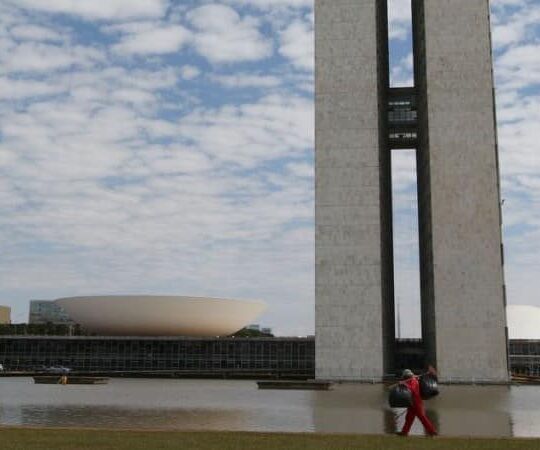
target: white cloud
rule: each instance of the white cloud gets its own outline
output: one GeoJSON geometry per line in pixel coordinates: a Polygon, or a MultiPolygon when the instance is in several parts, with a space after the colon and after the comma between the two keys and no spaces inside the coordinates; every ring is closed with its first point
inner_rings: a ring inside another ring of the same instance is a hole
{"type": "Polygon", "coordinates": [[[247,167],[254,167],[263,162],[285,157],[305,154],[313,146],[313,103],[303,98],[298,97],[268,96],[253,104],[245,104],[238,107],[228,106],[213,110],[195,111],[183,118],[179,128],[180,135],[204,152],[221,161],[247,167]]]}
{"type": "Polygon", "coordinates": [[[276,76],[268,75],[263,75],[244,73],[240,73],[233,75],[212,75],[211,80],[220,84],[226,87],[233,88],[271,88],[280,86],[282,82],[282,79],[276,76]]]}
{"type": "MultiPolygon", "coordinates": [[[[177,114],[189,105],[174,103],[173,118],[160,117],[161,95],[180,95],[179,80],[198,75],[199,67],[166,65],[161,69],[123,66],[104,58],[98,67],[75,67],[67,72],[41,71],[40,81],[2,78],[3,87],[14,97],[33,92],[44,95],[62,93],[59,97],[39,98],[16,110],[7,104],[0,105],[0,168],[2,183],[0,189],[0,227],[13,231],[0,237],[5,256],[0,263],[0,282],[12,299],[25,299],[37,292],[42,297],[105,292],[169,292],[265,298],[273,305],[265,320],[279,332],[299,334],[311,330],[313,318],[310,310],[311,288],[298,290],[298,283],[312,287],[312,235],[310,227],[290,227],[297,221],[309,222],[312,217],[311,179],[304,180],[297,172],[308,171],[309,163],[281,175],[263,167],[268,160],[305,158],[312,143],[312,102],[295,96],[275,96],[253,101],[240,107],[233,104],[212,108],[200,106],[179,121],[177,114]],[[287,311],[302,311],[300,318],[282,320],[287,311]],[[22,283],[23,274],[32,277],[32,287],[22,283]],[[31,249],[46,245],[48,250],[38,255],[31,249]],[[249,167],[251,175],[239,175],[236,171],[249,167]],[[252,284],[264,273],[265,283],[252,284]],[[291,249],[296,253],[294,260],[288,256],[291,249]]],[[[245,77],[222,82],[275,84],[275,78],[245,72],[245,77]]]]}
{"type": "Polygon", "coordinates": [[[157,26],[150,29],[143,25],[140,30],[133,29],[126,35],[122,39],[119,43],[113,46],[113,51],[124,54],[138,54],[142,55],[175,53],[190,41],[190,32],[185,28],[179,25],[157,26]]]}
{"type": "Polygon", "coordinates": [[[491,0],[491,3],[494,8],[519,7],[523,7],[528,4],[526,3],[531,0],[491,0]]]}
{"type": "Polygon", "coordinates": [[[297,177],[305,178],[309,178],[314,179],[314,168],[313,164],[307,163],[300,163],[296,162],[294,163],[289,163],[287,166],[287,171],[293,175],[297,177]]]}
{"type": "Polygon", "coordinates": [[[509,104],[501,101],[498,106],[500,122],[499,129],[499,140],[501,151],[501,167],[504,178],[520,174],[540,174],[540,159],[537,152],[538,138],[538,122],[540,118],[540,95],[535,95],[528,97],[518,97],[509,104]]]}
{"type": "Polygon", "coordinates": [[[192,80],[196,78],[200,75],[201,71],[197,67],[189,65],[186,65],[182,67],[180,72],[183,79],[188,80],[192,80]]]}
{"type": "Polygon", "coordinates": [[[5,77],[0,77],[0,100],[10,100],[52,95],[61,93],[65,91],[65,88],[54,84],[53,83],[33,80],[22,80],[12,79],[5,77]]]}
{"type": "Polygon", "coordinates": [[[257,61],[268,57],[272,54],[273,48],[272,40],[264,36],[258,29],[260,24],[258,20],[248,16],[242,17],[233,9],[224,5],[210,4],[192,10],[186,15],[189,21],[197,31],[194,36],[194,44],[199,53],[213,63],[228,63],[246,61],[257,61]]]}
{"type": "MultiPolygon", "coordinates": [[[[50,297],[94,293],[126,292],[173,293],[264,298],[272,306],[263,320],[281,333],[302,334],[313,331],[313,143],[312,0],[235,0],[192,2],[117,0],[102,1],[34,0],[0,0],[0,99],[0,248],[0,283],[3,297],[23,305],[30,296],[50,297]],[[79,34],[80,18],[89,22],[79,34]],[[202,65],[195,51],[211,63],[202,65]],[[141,55],[145,58],[118,58],[124,55],[141,55]],[[281,57],[273,58],[274,42],[281,57]],[[226,91],[211,83],[235,89],[226,91]]],[[[540,240],[540,161],[537,150],[539,111],[536,0],[492,0],[500,130],[501,165],[503,184],[507,283],[510,303],[535,304],[540,240]]],[[[403,244],[395,252],[407,264],[395,275],[398,282],[409,283],[403,304],[413,305],[417,292],[410,269],[411,214],[398,218],[396,229],[403,244]]],[[[401,45],[399,55],[407,55],[405,44],[410,28],[410,0],[392,0],[389,10],[393,45],[401,45]]],[[[410,158],[397,163],[396,201],[409,202],[411,185],[410,158]]],[[[410,82],[410,54],[393,70],[394,81],[410,82]]],[[[403,330],[414,335],[417,314],[403,330]]]]}
{"type": "Polygon", "coordinates": [[[410,35],[411,29],[412,17],[411,0],[388,0],[388,7],[389,33],[390,39],[401,40],[405,40],[410,35]]]}
{"type": "Polygon", "coordinates": [[[4,51],[0,50],[0,67],[3,72],[40,72],[70,68],[75,66],[80,67],[89,67],[104,61],[105,55],[99,50],[91,47],[79,46],[60,46],[41,43],[25,42],[18,45],[12,45],[4,51]]]}
{"type": "Polygon", "coordinates": [[[35,25],[19,25],[14,27],[9,30],[10,34],[16,39],[21,40],[48,41],[57,42],[61,42],[66,40],[66,36],[59,32],[53,29],[46,27],[35,25]]]}
{"type": "Polygon", "coordinates": [[[5,0],[18,7],[50,13],[61,14],[67,14],[81,17],[90,20],[123,20],[147,18],[159,18],[164,16],[168,2],[163,0],[69,0],[5,0]]]}
{"type": "Polygon", "coordinates": [[[391,86],[396,87],[403,87],[414,86],[413,63],[413,56],[412,52],[392,66],[390,76],[390,82],[391,86]]]}
{"type": "Polygon", "coordinates": [[[538,56],[540,53],[540,44],[536,43],[531,43],[510,48],[504,53],[496,59],[495,69],[499,87],[506,89],[521,89],[527,87],[536,86],[540,85],[540,59],[538,56]]]}
{"type": "Polygon", "coordinates": [[[314,65],[314,46],[313,23],[304,21],[295,21],[288,26],[280,35],[280,46],[279,50],[280,54],[289,59],[297,67],[304,70],[313,71],[314,65]]]}
{"type": "Polygon", "coordinates": [[[269,9],[275,7],[298,8],[306,8],[313,7],[314,0],[226,0],[230,3],[244,6],[255,7],[263,9],[269,9]]]}
{"type": "Polygon", "coordinates": [[[534,30],[540,20],[540,4],[534,1],[520,0],[513,1],[509,0],[505,1],[492,1],[491,5],[494,12],[493,16],[493,44],[496,49],[504,48],[509,45],[514,45],[524,41],[535,34],[534,30]],[[514,8],[512,13],[508,13],[504,8],[511,6],[514,8]]]}
{"type": "Polygon", "coordinates": [[[492,38],[493,36],[493,44],[495,48],[500,47],[514,43],[519,42],[523,38],[524,28],[515,26],[512,22],[512,24],[507,24],[495,26],[493,29],[492,38]]]}

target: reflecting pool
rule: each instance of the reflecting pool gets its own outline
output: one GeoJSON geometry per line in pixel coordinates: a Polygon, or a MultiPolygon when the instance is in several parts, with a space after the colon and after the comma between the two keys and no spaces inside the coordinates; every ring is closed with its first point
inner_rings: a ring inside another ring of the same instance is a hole
{"type": "MultiPolygon", "coordinates": [[[[387,405],[385,388],[380,385],[350,384],[338,384],[330,391],[284,391],[258,390],[255,382],[226,380],[118,379],[111,379],[109,385],[34,385],[32,378],[0,378],[0,424],[31,426],[94,427],[181,430],[222,430],[312,432],[376,434],[393,433],[404,421],[403,410],[392,410],[387,405]]],[[[427,413],[442,435],[494,436],[501,437],[540,437],[540,386],[442,386],[440,396],[426,403],[427,413]]],[[[422,434],[421,426],[416,422],[411,433],[422,434]]]]}

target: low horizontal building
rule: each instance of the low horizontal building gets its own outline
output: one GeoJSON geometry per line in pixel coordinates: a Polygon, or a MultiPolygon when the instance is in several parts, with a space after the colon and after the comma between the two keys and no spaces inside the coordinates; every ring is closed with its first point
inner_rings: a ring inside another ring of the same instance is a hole
{"type": "MultiPolygon", "coordinates": [[[[298,377],[313,378],[315,374],[315,341],[314,337],[300,338],[196,338],[174,337],[110,337],[88,336],[0,336],[0,362],[6,370],[15,371],[21,370],[32,371],[44,366],[65,366],[84,373],[105,372],[111,374],[139,374],[161,372],[177,376],[234,377],[298,377]]],[[[510,340],[510,365],[514,373],[540,377],[540,340],[510,340]]],[[[398,363],[403,367],[418,368],[422,366],[423,352],[421,340],[398,340],[397,345],[398,363]]]]}
{"type": "Polygon", "coordinates": [[[62,366],[83,372],[132,373],[155,372],[171,372],[177,375],[194,376],[236,377],[240,376],[251,377],[279,376],[286,377],[313,377],[315,360],[314,340],[299,338],[196,338],[174,337],[101,337],[79,336],[68,337],[38,336],[1,336],[0,341],[0,361],[7,370],[14,371],[24,370],[31,371],[44,366],[62,366]]]}
{"type": "Polygon", "coordinates": [[[509,339],[509,349],[510,365],[513,373],[523,375],[540,377],[540,340],[524,339],[509,339]]]}

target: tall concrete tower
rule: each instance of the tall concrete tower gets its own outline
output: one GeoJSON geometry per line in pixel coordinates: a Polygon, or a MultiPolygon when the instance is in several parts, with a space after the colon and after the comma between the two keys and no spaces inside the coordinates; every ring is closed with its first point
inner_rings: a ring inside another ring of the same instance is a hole
{"type": "Polygon", "coordinates": [[[391,150],[417,149],[422,329],[425,363],[437,366],[442,381],[472,381],[503,382],[508,380],[507,342],[502,251],[499,179],[488,0],[413,0],[415,86],[410,88],[389,88],[387,4],[385,0],[315,0],[316,146],[316,377],[339,380],[377,380],[394,371],[396,356],[394,313],[391,162],[391,150]]]}

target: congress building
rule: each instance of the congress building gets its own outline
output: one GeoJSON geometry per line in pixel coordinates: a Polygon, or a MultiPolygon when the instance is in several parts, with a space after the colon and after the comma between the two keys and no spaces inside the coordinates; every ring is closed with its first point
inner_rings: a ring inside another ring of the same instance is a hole
{"type": "Polygon", "coordinates": [[[391,154],[402,149],[416,149],[417,173],[422,333],[425,363],[436,367],[442,382],[507,382],[508,362],[498,156],[490,26],[489,0],[412,0],[414,72],[414,88],[390,88],[387,0],[315,0],[316,118],[316,376],[321,379],[342,380],[379,380],[395,372],[396,351],[394,293],[391,154]]]}

